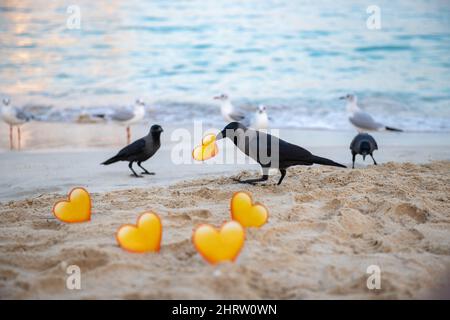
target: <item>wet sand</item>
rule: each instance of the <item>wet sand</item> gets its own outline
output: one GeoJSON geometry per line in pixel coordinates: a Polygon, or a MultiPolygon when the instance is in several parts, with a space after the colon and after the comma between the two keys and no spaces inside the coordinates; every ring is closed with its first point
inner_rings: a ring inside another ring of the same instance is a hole
{"type": "MultiPolygon", "coordinates": [[[[0,136],[0,201],[15,199],[56,192],[64,193],[74,186],[83,186],[92,192],[99,192],[132,188],[146,188],[156,185],[164,186],[175,182],[210,176],[227,176],[238,173],[242,170],[259,170],[259,166],[251,161],[240,164],[223,164],[222,155],[236,152],[230,140],[219,144],[220,152],[217,157],[202,163],[191,160],[191,151],[201,140],[202,132],[195,132],[193,127],[182,128],[192,134],[190,138],[180,144],[174,128],[163,125],[165,131],[162,136],[162,146],[160,151],[143,165],[151,171],[155,171],[157,175],[138,179],[131,178],[127,163],[122,162],[108,166],[101,166],[100,163],[112,156],[125,144],[125,128],[111,124],[100,124],[46,123],[34,122],[23,127],[23,148],[21,152],[8,150],[7,128],[4,124],[0,124],[0,132],[6,133],[0,136]],[[181,145],[184,150],[185,163],[178,164],[178,155],[173,152],[174,148],[181,145]]],[[[378,163],[399,162],[426,163],[435,160],[450,160],[450,133],[395,133],[381,132],[372,134],[377,139],[380,149],[373,154],[378,163]]],[[[330,158],[351,167],[350,143],[356,132],[282,129],[279,133],[280,137],[304,147],[316,154],[330,158]]],[[[143,125],[132,128],[133,138],[136,139],[146,134],[149,129],[143,125]]],[[[367,157],[364,163],[359,155],[356,162],[356,167],[364,167],[372,165],[371,159],[367,157]]]]}

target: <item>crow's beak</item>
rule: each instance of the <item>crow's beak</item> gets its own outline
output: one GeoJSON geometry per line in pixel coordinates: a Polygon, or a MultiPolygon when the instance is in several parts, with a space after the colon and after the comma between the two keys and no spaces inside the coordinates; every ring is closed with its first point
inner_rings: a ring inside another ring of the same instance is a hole
{"type": "Polygon", "coordinates": [[[339,97],[340,100],[343,100],[347,98],[344,96],[339,97]]]}
{"type": "Polygon", "coordinates": [[[225,137],[225,133],[226,132],[222,131],[216,135],[216,141],[219,140],[223,139],[225,137]]]}

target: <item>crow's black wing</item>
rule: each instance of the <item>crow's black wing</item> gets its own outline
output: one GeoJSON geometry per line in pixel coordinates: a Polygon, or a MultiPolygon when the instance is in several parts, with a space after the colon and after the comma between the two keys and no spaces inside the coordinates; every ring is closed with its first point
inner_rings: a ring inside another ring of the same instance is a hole
{"type": "Polygon", "coordinates": [[[369,136],[370,139],[369,140],[371,145],[371,149],[374,150],[378,150],[378,146],[376,140],[371,136],[369,136]]]}
{"type": "Polygon", "coordinates": [[[128,158],[128,157],[136,155],[144,151],[146,144],[145,140],[143,139],[139,139],[127,146],[120,150],[116,156],[118,158],[128,158]]]}
{"type": "Polygon", "coordinates": [[[287,142],[269,134],[258,132],[258,149],[259,155],[267,155],[271,159],[273,163],[278,162],[281,166],[284,163],[312,164],[312,154],[308,151],[296,145],[287,142]]]}
{"type": "Polygon", "coordinates": [[[307,150],[301,147],[287,142],[281,139],[279,139],[279,144],[280,162],[285,161],[298,161],[308,163],[312,162],[312,153],[307,150]]]}
{"type": "Polygon", "coordinates": [[[346,167],[329,159],[316,156],[307,150],[299,146],[287,142],[271,135],[267,134],[266,136],[263,135],[259,135],[258,145],[260,150],[259,151],[265,151],[269,155],[270,163],[265,164],[261,162],[261,158],[258,158],[258,162],[264,167],[276,167],[278,161],[278,168],[285,168],[296,165],[308,165],[318,164],[341,167],[346,167]],[[266,150],[261,150],[264,146],[266,150]]]}
{"type": "Polygon", "coordinates": [[[359,146],[359,139],[360,135],[356,135],[358,136],[355,136],[351,142],[350,146],[350,150],[355,151],[356,147],[359,146]]]}

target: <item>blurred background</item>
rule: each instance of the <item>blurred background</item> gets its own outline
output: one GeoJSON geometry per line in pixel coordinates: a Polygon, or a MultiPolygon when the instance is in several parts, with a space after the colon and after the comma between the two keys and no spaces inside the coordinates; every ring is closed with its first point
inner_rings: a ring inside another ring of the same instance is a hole
{"type": "Polygon", "coordinates": [[[88,1],[0,0],[0,95],[11,97],[13,104],[32,110],[41,121],[70,121],[84,108],[99,111],[132,104],[139,96],[156,110],[150,115],[154,121],[180,126],[197,118],[213,125],[223,126],[223,121],[212,96],[226,92],[235,104],[245,108],[261,103],[267,103],[272,127],[315,128],[334,130],[352,130],[345,113],[345,105],[338,97],[349,92],[357,94],[364,108],[407,130],[422,131],[450,131],[450,2],[437,0],[390,1],[321,1],[233,0],[147,1],[133,0],[88,1]],[[374,4],[381,8],[381,30],[369,30],[366,25],[368,6],[374,4]],[[71,29],[66,26],[69,5],[78,5],[81,11],[81,29],[71,29]]]}

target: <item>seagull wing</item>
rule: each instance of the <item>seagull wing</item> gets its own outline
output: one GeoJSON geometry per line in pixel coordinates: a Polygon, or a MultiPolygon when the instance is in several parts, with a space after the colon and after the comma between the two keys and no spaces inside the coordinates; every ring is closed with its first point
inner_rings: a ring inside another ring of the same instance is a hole
{"type": "Polygon", "coordinates": [[[353,113],[351,117],[349,117],[349,121],[356,127],[368,130],[378,130],[385,126],[377,122],[373,119],[371,115],[363,111],[358,111],[353,113]]]}
{"type": "Polygon", "coordinates": [[[32,116],[21,109],[16,108],[15,110],[15,114],[17,118],[23,121],[27,121],[31,120],[32,116]]]}
{"type": "Polygon", "coordinates": [[[134,116],[134,115],[133,111],[125,109],[119,109],[121,110],[117,110],[111,115],[111,119],[115,121],[127,121],[133,118],[134,116]]]}
{"type": "Polygon", "coordinates": [[[234,120],[235,121],[241,121],[246,118],[246,117],[244,113],[240,111],[234,110],[234,111],[228,114],[230,118],[234,120]]]}

